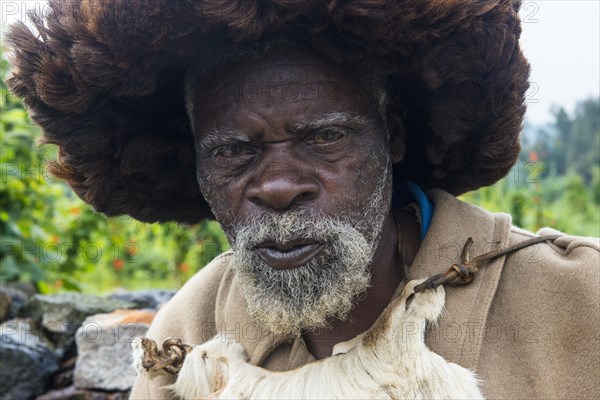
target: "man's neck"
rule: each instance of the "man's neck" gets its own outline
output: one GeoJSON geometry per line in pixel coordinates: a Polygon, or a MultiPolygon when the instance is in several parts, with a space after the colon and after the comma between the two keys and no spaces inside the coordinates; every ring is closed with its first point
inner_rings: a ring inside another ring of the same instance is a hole
{"type": "Polygon", "coordinates": [[[370,328],[387,305],[404,277],[402,262],[409,266],[413,261],[420,243],[419,228],[414,213],[407,211],[397,211],[396,216],[401,232],[397,231],[395,220],[391,213],[386,217],[381,238],[370,267],[371,275],[371,287],[356,301],[355,306],[348,317],[343,322],[337,319],[328,321],[332,328],[306,332],[303,336],[308,349],[317,360],[331,355],[335,344],[349,340],[370,328]],[[399,241],[402,253],[401,255],[398,250],[399,241]],[[400,240],[398,240],[398,232],[400,236],[400,240]]]}

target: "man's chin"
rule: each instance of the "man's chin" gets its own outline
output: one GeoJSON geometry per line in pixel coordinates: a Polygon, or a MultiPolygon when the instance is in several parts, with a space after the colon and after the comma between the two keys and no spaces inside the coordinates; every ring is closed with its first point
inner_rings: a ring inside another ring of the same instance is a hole
{"type": "Polygon", "coordinates": [[[327,327],[332,318],[340,320],[346,319],[353,307],[356,297],[369,287],[370,277],[367,269],[356,266],[352,267],[324,262],[325,257],[321,255],[295,268],[283,270],[273,268],[256,256],[253,268],[238,268],[238,282],[245,298],[248,312],[257,322],[275,334],[298,335],[304,331],[327,327]]]}

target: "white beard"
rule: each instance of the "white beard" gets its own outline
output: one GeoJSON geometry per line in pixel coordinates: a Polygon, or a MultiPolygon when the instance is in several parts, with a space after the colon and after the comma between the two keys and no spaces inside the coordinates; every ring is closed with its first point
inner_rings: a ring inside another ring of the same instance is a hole
{"type": "Polygon", "coordinates": [[[390,207],[392,178],[391,170],[386,160],[385,167],[379,169],[381,178],[371,196],[362,200],[362,209],[352,215],[343,215],[337,218],[310,215],[307,209],[300,208],[283,214],[266,214],[239,227],[233,243],[234,257],[231,264],[243,293],[249,314],[274,333],[298,335],[304,330],[326,327],[328,318],[345,319],[352,309],[357,296],[366,291],[371,283],[369,267],[378,244],[384,221],[390,207]],[[282,242],[300,238],[309,238],[317,242],[325,243],[325,248],[319,255],[303,265],[289,270],[280,270],[269,267],[257,253],[253,246],[265,240],[274,240],[282,242]]]}

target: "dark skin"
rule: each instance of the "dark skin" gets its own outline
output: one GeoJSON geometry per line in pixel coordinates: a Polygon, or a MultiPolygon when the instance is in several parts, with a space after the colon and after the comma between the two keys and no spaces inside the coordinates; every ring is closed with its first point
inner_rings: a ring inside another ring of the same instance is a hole
{"type": "MultiPolygon", "coordinates": [[[[386,152],[395,164],[404,157],[404,135],[400,121],[386,120],[389,131],[387,135],[375,100],[350,70],[315,54],[291,50],[263,56],[256,60],[231,64],[210,78],[211,89],[203,91],[195,100],[195,109],[198,176],[202,191],[230,240],[235,238],[234,224],[265,212],[284,212],[300,206],[309,208],[312,212],[334,216],[344,212],[360,212],[360,201],[373,192],[381,173],[378,166],[385,163],[386,152]]],[[[305,332],[303,337],[310,352],[318,359],[330,356],[336,343],[348,340],[369,329],[386,306],[403,278],[395,220],[390,211],[386,217],[373,260],[369,266],[372,278],[371,287],[360,298],[346,320],[330,319],[331,328],[305,332]]],[[[419,240],[418,226],[412,213],[403,210],[400,214],[402,257],[409,265],[414,258],[419,240]]]]}

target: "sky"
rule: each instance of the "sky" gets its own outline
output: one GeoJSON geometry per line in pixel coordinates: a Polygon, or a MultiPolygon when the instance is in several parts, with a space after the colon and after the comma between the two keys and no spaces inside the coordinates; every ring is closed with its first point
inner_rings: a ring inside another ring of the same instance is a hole
{"type": "Polygon", "coordinates": [[[563,105],[570,115],[574,110],[576,102],[591,96],[599,97],[600,87],[600,0],[544,0],[542,1],[523,1],[520,13],[522,24],[521,45],[525,57],[529,60],[532,69],[530,77],[531,87],[528,93],[526,121],[532,124],[544,124],[552,121],[550,110],[553,105],[563,105]]]}
{"type": "MultiPolygon", "coordinates": [[[[523,0],[520,13],[522,24],[521,46],[532,67],[530,79],[531,87],[527,95],[528,110],[526,116],[526,122],[537,125],[551,122],[553,118],[550,109],[556,105],[564,106],[570,115],[574,110],[576,102],[592,96],[600,97],[600,0],[541,0],[531,1],[523,0]]],[[[0,0],[0,19],[3,25],[25,17],[25,9],[35,8],[39,9],[45,6],[45,1],[0,0]]]]}

